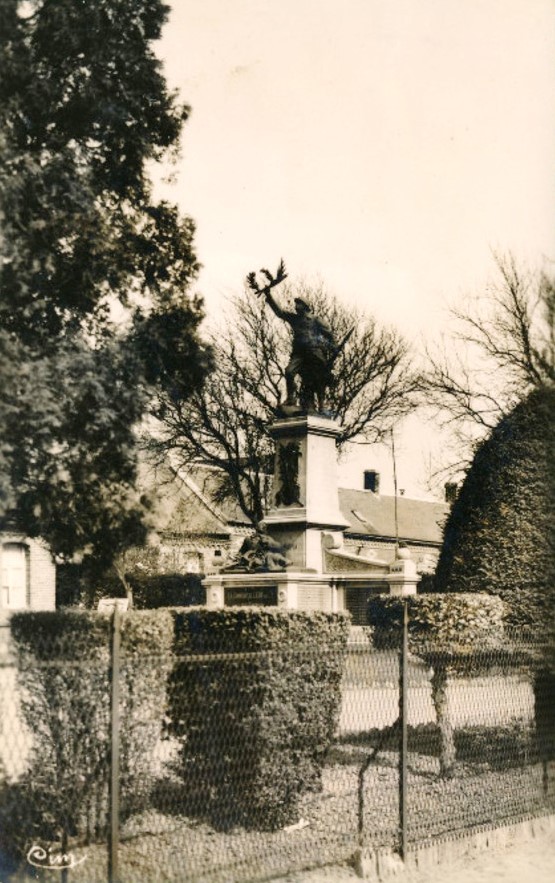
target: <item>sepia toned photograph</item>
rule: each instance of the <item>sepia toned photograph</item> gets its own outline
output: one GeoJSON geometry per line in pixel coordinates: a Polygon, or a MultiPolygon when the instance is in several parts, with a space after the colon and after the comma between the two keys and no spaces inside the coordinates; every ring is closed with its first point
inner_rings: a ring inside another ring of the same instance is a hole
{"type": "Polygon", "coordinates": [[[0,883],[390,883],[552,883],[555,877],[555,4],[551,0],[0,0],[0,883]]]}

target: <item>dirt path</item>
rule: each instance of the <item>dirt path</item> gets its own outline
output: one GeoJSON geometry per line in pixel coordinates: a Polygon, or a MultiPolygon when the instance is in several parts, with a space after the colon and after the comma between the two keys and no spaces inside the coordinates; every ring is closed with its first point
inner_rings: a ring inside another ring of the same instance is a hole
{"type": "MultiPolygon", "coordinates": [[[[447,880],[451,883],[555,883],[555,837],[545,835],[528,841],[510,843],[505,847],[468,855],[451,862],[444,862],[426,870],[401,872],[391,879],[400,883],[443,883],[447,880]]],[[[291,874],[277,879],[272,883],[352,883],[360,879],[351,868],[344,866],[332,866],[322,869],[291,874]]]]}

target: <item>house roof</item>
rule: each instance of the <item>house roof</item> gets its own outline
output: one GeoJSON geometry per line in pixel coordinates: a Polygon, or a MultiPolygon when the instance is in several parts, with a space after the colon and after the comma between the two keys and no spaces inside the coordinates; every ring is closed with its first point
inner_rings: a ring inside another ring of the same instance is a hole
{"type": "Polygon", "coordinates": [[[339,501],[342,514],[349,523],[346,535],[395,538],[397,534],[395,512],[397,507],[398,536],[400,540],[439,544],[442,538],[442,528],[449,509],[448,504],[408,498],[404,496],[395,497],[375,494],[371,491],[339,488],[339,501]]]}
{"type": "Polygon", "coordinates": [[[149,463],[145,457],[141,465],[140,478],[141,485],[150,494],[154,501],[153,516],[153,526],[156,531],[174,534],[225,536],[230,536],[236,528],[251,527],[250,523],[235,502],[230,501],[221,506],[214,501],[219,482],[218,477],[213,471],[201,468],[186,472],[172,467],[167,464],[149,463]]]}
{"type": "MultiPolygon", "coordinates": [[[[147,483],[155,493],[155,528],[160,531],[177,534],[229,536],[252,525],[234,501],[213,502],[220,482],[216,471],[201,467],[185,472],[158,466],[154,471],[149,470],[147,483]]],[[[349,525],[345,535],[382,539],[396,538],[395,497],[375,494],[371,491],[339,488],[339,507],[349,525]]],[[[439,545],[442,537],[442,527],[449,509],[447,504],[420,500],[399,496],[397,501],[398,539],[412,542],[439,545]]]]}
{"type": "Polygon", "coordinates": [[[189,472],[187,477],[191,480],[206,502],[211,504],[228,526],[232,527],[239,526],[245,527],[252,526],[251,522],[242,511],[238,503],[233,499],[227,499],[221,503],[213,503],[222,482],[216,470],[200,467],[189,472]]]}

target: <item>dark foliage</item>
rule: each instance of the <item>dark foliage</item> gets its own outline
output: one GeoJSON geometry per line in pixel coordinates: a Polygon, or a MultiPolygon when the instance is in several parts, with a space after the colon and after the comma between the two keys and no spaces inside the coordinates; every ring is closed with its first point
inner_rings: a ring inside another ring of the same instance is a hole
{"type": "Polygon", "coordinates": [[[165,607],[189,607],[206,603],[206,589],[202,586],[201,577],[197,574],[165,574],[141,577],[135,574],[125,576],[133,591],[133,606],[138,609],[151,609],[165,607]]]}
{"type": "Polygon", "coordinates": [[[164,388],[173,399],[186,397],[201,382],[211,359],[197,332],[202,316],[201,303],[185,294],[198,269],[193,247],[194,224],[172,205],[153,201],[146,164],[175,154],[187,111],[167,88],[160,63],[153,50],[169,10],[160,0],[92,0],[88,2],[0,0],[0,211],[2,255],[0,275],[0,351],[1,365],[0,418],[4,433],[0,450],[0,517],[16,515],[20,528],[32,536],[41,535],[62,560],[85,559],[101,572],[125,546],[143,541],[148,502],[135,493],[137,444],[134,430],[155,388],[164,388]]]}
{"type": "Polygon", "coordinates": [[[443,544],[436,573],[435,590],[439,592],[485,592],[497,595],[506,602],[508,624],[518,627],[529,627],[540,633],[553,626],[555,610],[555,388],[543,387],[534,391],[505,418],[497,426],[479,448],[446,524],[443,544]]]}
{"type": "MultiPolygon", "coordinates": [[[[110,618],[91,612],[60,611],[15,614],[10,621],[17,652],[18,682],[23,694],[23,716],[34,738],[27,770],[14,787],[6,784],[0,796],[0,850],[7,855],[21,854],[32,843],[58,841],[62,831],[82,842],[105,837],[107,826],[110,737],[110,618]]],[[[152,753],[161,732],[173,630],[171,614],[158,612],[126,614],[122,627],[122,661],[120,683],[121,747],[121,819],[147,806],[153,780],[152,753]],[[157,662],[156,667],[144,659],[155,654],[157,662]]]]}
{"type": "MultiPolygon", "coordinates": [[[[454,732],[454,741],[458,763],[465,765],[467,773],[483,772],[489,769],[496,770],[504,770],[521,767],[525,764],[532,764],[538,761],[538,744],[534,728],[531,724],[520,721],[516,721],[503,725],[492,726],[478,725],[468,725],[462,726],[454,732]]],[[[331,761],[347,765],[357,762],[361,764],[369,748],[374,748],[382,742],[383,730],[374,728],[360,733],[346,735],[333,750],[331,761]],[[353,746],[361,746],[358,752],[353,751],[353,746]]],[[[442,746],[440,730],[436,724],[428,723],[407,726],[408,749],[411,754],[435,757],[441,757],[442,746]]],[[[397,747],[393,737],[388,747],[397,747]]]]}
{"type": "Polygon", "coordinates": [[[552,757],[555,747],[552,737],[548,735],[553,725],[552,707],[555,701],[555,666],[554,662],[555,620],[555,389],[551,386],[542,386],[532,392],[503,419],[479,448],[446,524],[444,540],[436,574],[435,590],[454,592],[489,592],[502,598],[506,604],[506,620],[509,625],[526,630],[544,642],[543,667],[536,671],[534,681],[536,728],[545,759],[552,757]]]}
{"type": "MultiPolygon", "coordinates": [[[[125,583],[131,591],[134,609],[154,609],[164,607],[194,606],[206,603],[206,590],[202,585],[202,576],[195,573],[174,573],[151,575],[144,575],[134,572],[125,574],[125,583]]],[[[99,600],[106,597],[126,597],[126,587],[116,575],[102,577],[98,585],[92,588],[83,584],[81,580],[81,569],[74,564],[57,567],[56,580],[56,597],[57,607],[68,607],[82,604],[96,608],[99,600]]]]}
{"type": "Polygon", "coordinates": [[[341,678],[348,627],[348,617],[322,613],[304,613],[265,607],[218,610],[197,610],[177,615],[177,651],[182,654],[171,678],[170,705],[173,729],[183,738],[180,771],[190,795],[189,813],[209,818],[218,829],[237,825],[269,831],[297,821],[299,799],[307,789],[317,787],[326,753],[333,736],[339,710],[341,678]]]}

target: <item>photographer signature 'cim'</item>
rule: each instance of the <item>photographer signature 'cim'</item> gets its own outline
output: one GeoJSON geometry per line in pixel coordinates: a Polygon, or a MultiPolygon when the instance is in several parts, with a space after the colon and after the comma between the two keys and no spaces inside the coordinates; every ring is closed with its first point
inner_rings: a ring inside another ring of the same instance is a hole
{"type": "Polygon", "coordinates": [[[70,852],[65,853],[59,852],[53,852],[50,847],[46,848],[39,845],[33,845],[29,850],[26,857],[28,863],[37,868],[50,869],[57,869],[61,870],[74,868],[85,861],[87,857],[86,855],[78,859],[70,852]]]}

